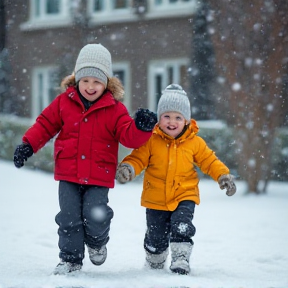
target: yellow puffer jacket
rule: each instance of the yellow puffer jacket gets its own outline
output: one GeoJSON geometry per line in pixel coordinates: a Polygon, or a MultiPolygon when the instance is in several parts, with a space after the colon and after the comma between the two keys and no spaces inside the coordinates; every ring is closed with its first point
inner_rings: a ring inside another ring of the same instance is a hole
{"type": "Polygon", "coordinates": [[[199,180],[195,167],[196,164],[202,172],[209,175],[216,181],[222,174],[229,174],[229,170],[216,156],[214,152],[210,149],[202,138],[196,135],[199,129],[195,120],[192,119],[188,128],[182,136],[177,139],[175,139],[162,132],[157,124],[154,129],[151,137],[144,145],[137,149],[133,150],[131,154],[125,157],[122,162],[132,165],[135,171],[135,175],[139,175],[144,168],[145,170],[141,200],[141,205],[151,209],[173,211],[177,208],[179,202],[186,200],[192,200],[198,205],[200,202],[198,186],[199,180]]]}

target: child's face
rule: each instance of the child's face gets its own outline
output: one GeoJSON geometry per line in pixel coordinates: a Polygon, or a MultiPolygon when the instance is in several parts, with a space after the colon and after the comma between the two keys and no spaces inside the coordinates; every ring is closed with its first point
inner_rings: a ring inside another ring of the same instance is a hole
{"type": "Polygon", "coordinates": [[[99,98],[103,93],[105,89],[105,85],[96,78],[94,77],[84,77],[80,79],[79,84],[79,90],[83,97],[89,101],[92,102],[99,98]]]}
{"type": "Polygon", "coordinates": [[[177,112],[165,112],[167,113],[163,113],[160,117],[159,126],[163,132],[164,132],[170,136],[175,138],[176,137],[181,133],[187,123],[187,122],[183,116],[183,115],[177,112]]]}

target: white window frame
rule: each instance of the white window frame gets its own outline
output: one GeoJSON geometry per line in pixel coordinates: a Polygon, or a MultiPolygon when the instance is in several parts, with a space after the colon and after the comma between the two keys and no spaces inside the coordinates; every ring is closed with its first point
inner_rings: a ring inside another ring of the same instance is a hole
{"type": "MultiPolygon", "coordinates": [[[[72,14],[73,14],[71,10],[77,6],[79,0],[60,0],[60,10],[58,14],[48,14],[44,12],[44,8],[48,0],[40,0],[42,13],[39,18],[35,14],[36,0],[30,0],[30,16],[28,21],[21,24],[19,28],[23,31],[50,28],[66,27],[72,24],[73,20],[72,14]]],[[[87,17],[89,17],[90,24],[95,25],[101,25],[109,23],[130,22],[139,21],[139,17],[133,7],[133,0],[127,0],[127,8],[119,9],[113,9],[113,0],[104,0],[104,7],[103,11],[93,11],[93,0],[87,0],[87,17]]],[[[197,10],[198,0],[191,0],[187,2],[183,0],[179,0],[175,3],[170,3],[169,0],[162,0],[162,3],[158,5],[154,4],[156,0],[147,0],[147,11],[145,14],[145,19],[157,19],[161,18],[185,16],[193,15],[197,10]]]]}
{"type": "Polygon", "coordinates": [[[161,92],[169,85],[173,83],[177,84],[181,84],[181,72],[180,70],[182,66],[187,66],[187,70],[189,66],[189,58],[181,58],[179,59],[173,59],[153,60],[149,62],[148,73],[148,106],[150,110],[155,111],[157,110],[157,102],[156,79],[159,75],[162,79],[161,92]],[[169,80],[169,69],[172,68],[173,72],[172,78],[173,79],[169,80]]]}
{"type": "Polygon", "coordinates": [[[177,0],[177,2],[175,3],[170,3],[169,0],[162,0],[162,4],[158,4],[154,3],[158,0],[147,0],[148,2],[148,12],[146,16],[146,18],[163,18],[169,16],[169,17],[174,16],[178,17],[177,16],[181,15],[181,16],[194,14],[197,10],[198,1],[196,0],[190,0],[189,2],[181,0],[177,0]]]}
{"type": "Polygon", "coordinates": [[[189,7],[194,6],[196,1],[194,0],[187,0],[189,1],[181,0],[176,0],[176,2],[170,2],[170,0],[160,0],[161,2],[163,2],[158,4],[155,2],[159,1],[159,0],[148,0],[150,5],[151,10],[158,9],[162,9],[160,10],[167,9],[181,9],[189,7]]]}
{"type": "Polygon", "coordinates": [[[55,99],[58,94],[57,93],[57,83],[51,87],[50,86],[51,81],[50,78],[51,73],[57,73],[57,67],[55,66],[43,66],[39,67],[35,67],[32,72],[32,103],[31,116],[34,120],[42,111],[42,110],[50,104],[52,99],[50,99],[49,90],[51,89],[55,89],[55,99]],[[42,78],[42,82],[41,84],[39,78],[41,74],[42,78]],[[44,87],[40,87],[40,85],[42,86],[44,87]]]}
{"type": "Polygon", "coordinates": [[[130,67],[130,63],[125,61],[121,61],[123,62],[113,62],[112,68],[113,72],[113,76],[114,75],[114,71],[119,71],[119,70],[124,72],[124,83],[122,82],[124,89],[125,93],[123,102],[129,112],[131,113],[132,106],[131,103],[131,75],[130,71],[131,71],[130,67]]]}
{"type": "Polygon", "coordinates": [[[104,4],[103,11],[98,12],[94,11],[93,12],[93,8],[94,0],[89,0],[88,3],[88,7],[91,9],[92,13],[100,14],[103,13],[110,13],[108,14],[115,13],[127,13],[128,10],[129,12],[132,2],[132,0],[124,0],[127,1],[127,7],[125,8],[118,8],[114,9],[113,6],[113,4],[115,0],[104,0],[103,3],[104,4]]]}
{"type": "Polygon", "coordinates": [[[89,12],[90,19],[92,24],[115,23],[115,22],[128,21],[134,21],[140,19],[135,14],[133,8],[133,0],[126,0],[128,1],[127,8],[117,9],[113,9],[113,1],[115,0],[104,0],[104,7],[102,11],[93,11],[93,7],[94,1],[92,0],[88,0],[87,3],[87,9],[90,13],[89,12]]]}
{"type": "Polygon", "coordinates": [[[45,8],[48,0],[40,0],[40,15],[36,15],[36,0],[30,0],[30,11],[29,20],[26,22],[21,24],[20,28],[25,31],[25,30],[29,30],[45,28],[50,28],[66,26],[70,25],[72,23],[71,14],[71,6],[73,2],[68,0],[59,0],[59,13],[55,14],[49,14],[45,12],[45,8]]]}

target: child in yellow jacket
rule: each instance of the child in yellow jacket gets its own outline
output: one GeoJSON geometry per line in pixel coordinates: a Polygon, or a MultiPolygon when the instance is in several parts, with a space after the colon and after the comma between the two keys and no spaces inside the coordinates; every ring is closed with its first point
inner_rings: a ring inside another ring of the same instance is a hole
{"type": "Polygon", "coordinates": [[[141,205],[146,207],[146,217],[147,229],[144,241],[144,248],[146,252],[146,260],[149,267],[156,269],[163,269],[168,254],[169,242],[171,250],[171,271],[180,274],[186,274],[190,272],[189,260],[194,242],[191,238],[195,235],[196,229],[192,223],[195,205],[200,203],[198,184],[199,180],[195,167],[196,164],[203,172],[219,183],[221,189],[227,189],[226,195],[231,196],[237,191],[233,178],[225,164],[220,161],[202,138],[196,135],[199,129],[195,120],[191,119],[190,103],[186,93],[179,84],[171,84],[164,91],[159,101],[157,113],[158,121],[149,140],[140,148],[133,150],[131,154],[125,157],[118,167],[116,178],[121,183],[126,183],[145,170],[141,200],[141,205]]]}

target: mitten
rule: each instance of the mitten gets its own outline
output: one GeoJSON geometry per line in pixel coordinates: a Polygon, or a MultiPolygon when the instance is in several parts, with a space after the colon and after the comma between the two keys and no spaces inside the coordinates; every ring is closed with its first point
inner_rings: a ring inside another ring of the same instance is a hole
{"type": "Polygon", "coordinates": [[[231,196],[235,194],[236,192],[236,186],[233,180],[234,180],[234,176],[230,174],[225,174],[221,176],[220,176],[218,180],[219,185],[221,190],[226,189],[226,194],[227,196],[231,196]]]}
{"type": "Polygon", "coordinates": [[[136,111],[134,119],[135,121],[136,127],[140,130],[147,132],[152,131],[154,127],[157,122],[157,117],[156,113],[153,112],[148,109],[138,108],[137,113],[136,111]]]}
{"type": "Polygon", "coordinates": [[[18,145],[14,153],[14,163],[17,168],[22,168],[20,167],[24,166],[24,161],[28,161],[26,160],[33,155],[33,150],[30,144],[26,143],[21,143],[23,144],[18,145]]]}
{"type": "Polygon", "coordinates": [[[123,184],[127,182],[132,180],[135,176],[134,168],[130,165],[128,164],[124,164],[124,163],[119,165],[116,174],[116,178],[119,183],[123,184]]]}

